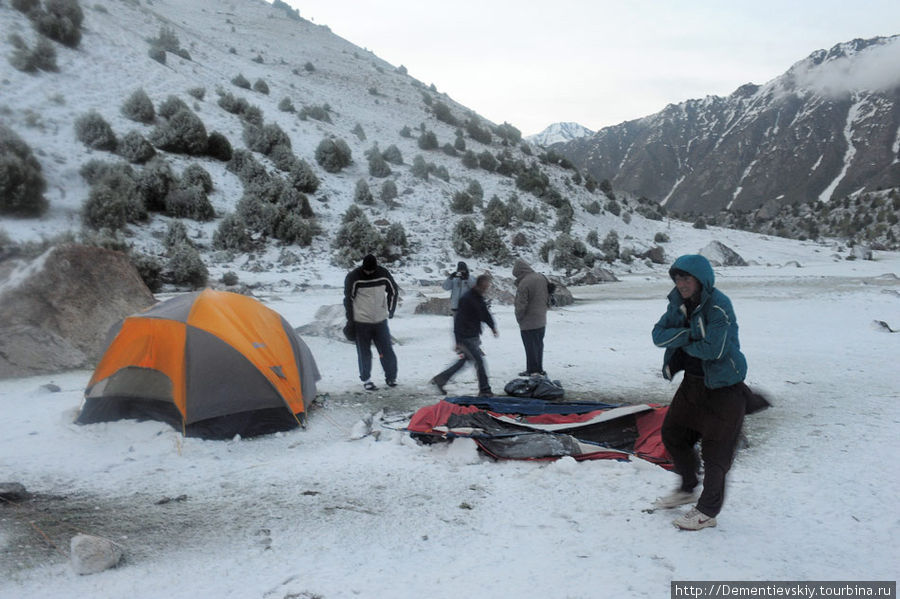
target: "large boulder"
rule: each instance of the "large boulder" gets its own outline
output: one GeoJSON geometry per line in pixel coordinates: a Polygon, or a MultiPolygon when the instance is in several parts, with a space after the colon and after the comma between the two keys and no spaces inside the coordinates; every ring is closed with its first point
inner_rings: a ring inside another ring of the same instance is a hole
{"type": "Polygon", "coordinates": [[[710,242],[707,246],[700,250],[700,254],[707,258],[713,266],[747,266],[747,262],[736,252],[727,246],[716,240],[710,242]]]}
{"type": "Polygon", "coordinates": [[[155,299],[134,268],[123,253],[70,243],[53,247],[37,258],[29,261],[19,259],[5,261],[0,269],[0,379],[32,375],[93,366],[105,348],[107,335],[111,327],[121,319],[151,306],[155,299]]]}

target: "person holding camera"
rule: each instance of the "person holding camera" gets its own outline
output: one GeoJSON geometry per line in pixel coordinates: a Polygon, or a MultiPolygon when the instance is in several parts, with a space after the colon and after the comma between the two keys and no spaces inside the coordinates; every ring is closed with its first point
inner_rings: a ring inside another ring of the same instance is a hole
{"type": "Polygon", "coordinates": [[[475,282],[470,276],[468,266],[464,261],[459,261],[455,272],[450,273],[442,285],[443,289],[451,291],[450,301],[451,315],[455,315],[458,309],[460,299],[464,294],[475,286],[475,282]]]}

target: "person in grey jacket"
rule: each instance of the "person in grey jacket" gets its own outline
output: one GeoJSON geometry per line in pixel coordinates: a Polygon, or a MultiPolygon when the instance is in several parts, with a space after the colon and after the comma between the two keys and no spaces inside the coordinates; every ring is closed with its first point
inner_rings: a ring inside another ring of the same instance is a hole
{"type": "Polygon", "coordinates": [[[455,315],[459,304],[460,299],[466,292],[474,287],[475,283],[474,279],[470,277],[469,269],[465,262],[460,261],[455,272],[450,273],[442,285],[443,289],[447,290],[451,292],[450,301],[451,315],[455,315]]]}
{"type": "Polygon", "coordinates": [[[549,302],[548,282],[545,276],[536,272],[523,260],[517,259],[514,264],[512,272],[516,283],[515,314],[520,330],[526,357],[526,368],[519,376],[546,375],[543,365],[544,340],[549,302]]]}

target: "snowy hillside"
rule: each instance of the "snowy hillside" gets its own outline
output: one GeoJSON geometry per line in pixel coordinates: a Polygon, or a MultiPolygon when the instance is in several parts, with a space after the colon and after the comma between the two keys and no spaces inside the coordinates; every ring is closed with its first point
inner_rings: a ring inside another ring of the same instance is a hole
{"type": "MultiPolygon", "coordinates": [[[[295,285],[325,281],[337,260],[333,242],[362,180],[371,192],[373,204],[357,204],[382,234],[394,223],[404,227],[410,245],[392,267],[417,281],[465,256],[479,269],[510,263],[453,246],[453,227],[466,216],[481,230],[486,222],[483,212],[494,198],[505,208],[529,215],[500,227],[501,242],[509,251],[536,263],[545,242],[557,239],[560,214],[571,224],[571,237],[582,241],[593,230],[602,238],[612,230],[635,239],[635,246],[648,246],[657,226],[636,215],[630,224],[603,209],[609,198],[576,172],[546,162],[540,150],[523,141],[513,125],[487,123],[445,94],[409,77],[401,65],[393,65],[291,12],[259,0],[224,5],[210,0],[183,2],[160,0],[152,3],[124,2],[84,6],[83,36],[76,50],[55,43],[58,71],[22,72],[4,61],[0,98],[4,123],[29,146],[41,165],[49,208],[40,218],[0,217],[0,229],[15,242],[49,240],[64,230],[80,234],[83,207],[92,190],[81,171],[94,160],[118,164],[124,160],[112,152],[88,148],[76,135],[77,119],[95,111],[121,140],[132,131],[149,140],[168,121],[160,115],[173,95],[198,116],[208,133],[221,133],[236,151],[247,149],[247,116],[225,110],[223,101],[242,102],[270,129],[277,128],[288,137],[293,160],[309,164],[320,184],[309,196],[314,226],[321,231],[308,246],[277,241],[271,234],[255,232],[257,247],[252,251],[213,251],[213,236],[227,216],[236,212],[247,189],[230,164],[201,154],[177,153],[156,148],[158,159],[178,176],[191,164],[208,172],[213,183],[209,198],[215,216],[208,222],[181,218],[192,242],[200,251],[213,279],[234,270],[243,282],[253,282],[255,272],[276,270],[295,285]],[[325,138],[344,141],[352,154],[351,163],[338,172],[328,172],[316,161],[316,149],[325,138]],[[122,106],[142,89],[156,108],[156,116],[146,124],[125,116],[122,106]],[[390,175],[371,176],[366,153],[376,147],[382,152],[395,145],[403,162],[390,164],[390,175]],[[150,57],[154,42],[166,38],[181,48],[163,53],[165,65],[150,57]],[[474,212],[451,211],[451,201],[463,191],[475,201],[474,212]],[[381,200],[385,180],[396,184],[397,198],[381,200]],[[254,88],[246,89],[232,83],[240,77],[254,88]]],[[[151,209],[148,220],[131,222],[124,228],[124,245],[164,262],[166,258],[165,236],[173,217],[151,209]]],[[[26,16],[4,4],[0,8],[0,29],[21,31],[26,47],[35,47],[39,38],[26,16]]],[[[287,178],[270,156],[255,150],[249,154],[275,178],[287,178]]],[[[0,39],[0,54],[13,53],[13,42],[0,39]]],[[[149,163],[130,165],[137,177],[149,168],[149,163]]]]}
{"type": "Polygon", "coordinates": [[[571,122],[561,122],[552,124],[539,133],[527,137],[528,141],[539,146],[546,147],[556,143],[561,143],[588,136],[593,135],[593,131],[577,123],[571,122]]]}

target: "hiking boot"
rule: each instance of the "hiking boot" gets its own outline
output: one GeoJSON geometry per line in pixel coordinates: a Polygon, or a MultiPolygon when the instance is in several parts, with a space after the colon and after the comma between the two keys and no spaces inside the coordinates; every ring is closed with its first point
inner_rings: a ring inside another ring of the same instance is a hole
{"type": "Polygon", "coordinates": [[[397,384],[396,380],[390,379],[392,380],[386,380],[386,384],[388,387],[392,387],[392,388],[397,386],[397,384]]]}
{"type": "Polygon", "coordinates": [[[479,397],[493,397],[494,395],[492,391],[491,390],[488,390],[484,391],[480,391],[478,394],[479,397]]]}
{"type": "Polygon", "coordinates": [[[523,371],[518,373],[518,376],[523,377],[529,377],[531,373],[530,373],[526,371],[523,371]]]}
{"type": "Polygon", "coordinates": [[[444,384],[433,378],[429,382],[435,386],[440,394],[444,395],[448,394],[447,393],[444,387],[444,384]]]}
{"type": "Polygon", "coordinates": [[[673,525],[682,530],[699,530],[710,527],[715,527],[717,522],[715,517],[708,516],[699,511],[695,506],[685,514],[673,520],[673,525]]]}
{"type": "Polygon", "coordinates": [[[366,391],[373,391],[378,389],[378,388],[374,383],[370,381],[363,382],[363,386],[366,391]]]}
{"type": "Polygon", "coordinates": [[[692,503],[696,500],[695,492],[678,489],[668,495],[656,499],[653,504],[654,507],[660,509],[668,509],[692,503]]]}

